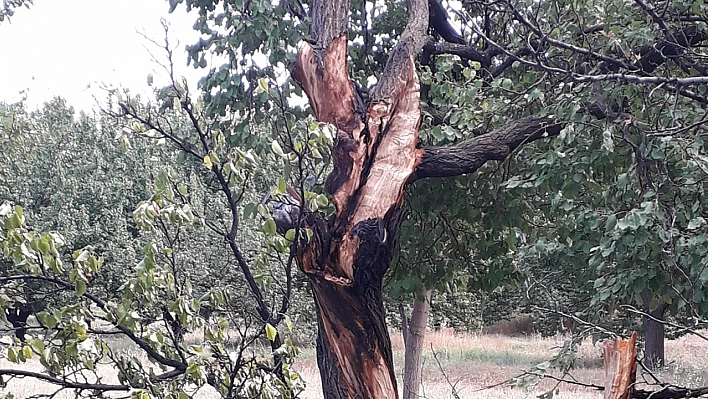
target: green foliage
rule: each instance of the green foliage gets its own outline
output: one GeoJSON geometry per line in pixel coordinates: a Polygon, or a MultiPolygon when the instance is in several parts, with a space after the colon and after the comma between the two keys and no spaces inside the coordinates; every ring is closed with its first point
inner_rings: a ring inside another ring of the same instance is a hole
{"type": "MultiPolygon", "coordinates": [[[[212,384],[226,397],[249,394],[278,395],[302,389],[300,378],[286,369],[298,352],[287,341],[274,352],[275,357],[264,356],[247,349],[247,344],[262,334],[248,326],[231,324],[228,318],[219,317],[212,323],[200,316],[200,309],[207,306],[216,309],[227,307],[232,291],[227,287],[216,287],[199,298],[194,296],[188,279],[180,282],[170,266],[160,261],[155,244],[146,245],[143,258],[119,290],[120,300],[107,302],[88,291],[86,274],[98,272],[104,260],[88,249],[73,253],[70,268],[57,249],[63,245],[59,234],[39,234],[26,228],[21,208],[4,203],[0,208],[0,246],[5,257],[12,259],[14,271],[0,278],[3,284],[0,294],[4,305],[13,300],[8,294],[32,281],[47,282],[61,292],[70,292],[59,306],[49,306],[36,316],[40,333],[24,343],[15,340],[3,341],[3,349],[11,363],[24,363],[36,357],[51,375],[70,375],[69,369],[83,369],[96,382],[100,381],[96,370],[97,364],[108,362],[117,368],[119,384],[105,386],[97,391],[144,390],[152,397],[169,398],[208,383],[212,384]],[[183,332],[203,330],[203,338],[190,343],[181,341],[171,324],[158,322],[160,313],[170,313],[167,319],[178,320],[183,332]],[[141,353],[142,357],[120,349],[111,336],[120,335],[141,353]],[[228,347],[230,335],[239,334],[235,350],[228,347]],[[275,378],[270,370],[282,367],[281,378],[275,378]],[[258,385],[243,384],[260,380],[258,385]]],[[[73,389],[81,381],[69,378],[59,385],[73,389]]],[[[233,323],[243,316],[231,310],[228,316],[233,323]]],[[[269,339],[275,336],[275,328],[269,325],[269,339]]]]}

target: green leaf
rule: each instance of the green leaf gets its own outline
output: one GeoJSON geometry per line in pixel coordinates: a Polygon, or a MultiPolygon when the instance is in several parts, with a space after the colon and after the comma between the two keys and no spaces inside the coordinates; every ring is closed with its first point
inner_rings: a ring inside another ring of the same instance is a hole
{"type": "Polygon", "coordinates": [[[9,347],[7,350],[7,356],[9,361],[13,363],[18,363],[18,356],[16,351],[14,347],[9,347]]]}
{"type": "Polygon", "coordinates": [[[77,296],[81,296],[85,293],[87,289],[86,284],[83,280],[78,279],[76,282],[76,294],[77,296]]]}
{"type": "Polygon", "coordinates": [[[210,156],[209,155],[205,155],[203,160],[208,169],[212,169],[212,161],[210,156]]]}
{"type": "Polygon", "coordinates": [[[287,188],[287,186],[285,181],[281,176],[278,180],[277,185],[278,191],[280,194],[284,194],[286,192],[287,188]]]}
{"type": "Polygon", "coordinates": [[[265,92],[269,91],[268,90],[268,84],[265,78],[259,78],[258,81],[258,85],[261,90],[265,92]]]}
{"type": "Polygon", "coordinates": [[[26,359],[31,359],[33,355],[32,349],[28,345],[24,345],[22,349],[22,354],[25,360],[26,359]]]}
{"type": "Polygon", "coordinates": [[[43,254],[47,254],[51,251],[51,246],[47,238],[43,237],[39,239],[38,245],[39,251],[43,254]]]}
{"type": "Polygon", "coordinates": [[[265,328],[266,335],[268,339],[272,342],[276,339],[277,331],[275,327],[268,323],[266,323],[265,328]]]}
{"type": "Polygon", "coordinates": [[[325,207],[329,205],[329,200],[327,196],[322,194],[318,194],[316,198],[316,202],[319,207],[325,207]]]}
{"type": "Polygon", "coordinates": [[[38,354],[41,355],[44,353],[45,349],[44,342],[39,339],[32,339],[29,344],[32,349],[38,354]]]}
{"type": "Polygon", "coordinates": [[[687,229],[692,230],[694,230],[700,227],[704,224],[705,220],[701,217],[699,217],[692,219],[688,224],[687,229]]]}
{"type": "Polygon", "coordinates": [[[605,224],[605,231],[607,232],[612,231],[615,227],[617,223],[617,219],[615,214],[611,214],[610,217],[609,215],[605,224]]]}
{"type": "Polygon", "coordinates": [[[274,220],[272,219],[268,219],[263,226],[263,232],[267,234],[272,236],[276,234],[277,230],[277,227],[274,220]]]}
{"type": "Polygon", "coordinates": [[[40,323],[48,329],[52,329],[57,326],[58,320],[53,315],[47,312],[41,312],[37,314],[37,318],[40,323]]]}

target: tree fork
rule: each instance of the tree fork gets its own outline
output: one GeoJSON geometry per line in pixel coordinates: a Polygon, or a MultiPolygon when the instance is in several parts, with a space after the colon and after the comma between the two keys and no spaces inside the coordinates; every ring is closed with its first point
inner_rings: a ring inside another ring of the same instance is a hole
{"type": "Polygon", "coordinates": [[[315,223],[313,240],[298,254],[298,263],[310,280],[317,311],[319,329],[317,351],[325,398],[397,398],[398,394],[393,366],[392,354],[381,294],[383,276],[389,266],[400,216],[405,186],[422,158],[423,150],[417,147],[420,121],[420,87],[413,60],[427,39],[428,7],[425,0],[409,0],[409,22],[391,54],[385,70],[372,94],[369,108],[364,110],[357,99],[346,69],[347,51],[346,25],[349,2],[319,0],[312,5],[312,28],[313,44],[303,43],[292,75],[306,93],[318,121],[333,124],[337,130],[337,139],[332,151],[334,168],[325,185],[337,210],[328,223],[315,223]]]}

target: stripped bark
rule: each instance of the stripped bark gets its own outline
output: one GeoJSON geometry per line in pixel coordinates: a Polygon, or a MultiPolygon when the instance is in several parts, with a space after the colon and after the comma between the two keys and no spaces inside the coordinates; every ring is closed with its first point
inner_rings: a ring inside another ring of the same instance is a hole
{"type": "MultiPolygon", "coordinates": [[[[414,64],[414,56],[427,44],[431,53],[463,51],[462,44],[448,44],[439,48],[430,42],[427,34],[429,17],[428,0],[408,0],[408,23],[391,53],[383,73],[371,92],[369,105],[365,108],[352,86],[347,70],[347,31],[349,0],[313,0],[312,5],[312,42],[302,44],[292,76],[303,87],[317,120],[336,126],[337,140],[332,150],[333,170],[324,183],[337,212],[328,220],[307,220],[315,234],[308,244],[299,250],[297,262],[310,279],[318,316],[318,358],[325,398],[397,398],[397,392],[392,363],[390,340],[386,329],[381,292],[381,279],[389,266],[400,217],[405,186],[421,178],[457,176],[474,172],[489,160],[503,161],[517,148],[532,141],[558,135],[564,126],[549,117],[527,117],[511,122],[499,129],[448,147],[418,148],[418,131],[420,120],[420,87],[414,64]]],[[[483,54],[468,54],[470,59],[481,58],[489,65],[493,56],[504,53],[502,47],[483,54]]],[[[687,35],[686,44],[690,45],[704,38],[687,35]]],[[[655,55],[649,51],[644,56],[653,60],[655,55]]],[[[609,117],[603,113],[595,116],[602,118],[609,117]]],[[[665,62],[665,57],[651,64],[665,62]]],[[[519,61],[520,53],[511,58],[519,61]]]]}
{"type": "Polygon", "coordinates": [[[618,339],[606,343],[604,349],[604,370],[605,374],[604,383],[604,399],[632,399],[634,386],[636,375],[636,359],[637,355],[636,346],[637,335],[635,331],[629,340],[618,339]]]}
{"type": "Polygon", "coordinates": [[[329,221],[314,223],[315,236],[298,255],[299,264],[310,280],[318,316],[318,360],[325,398],[396,398],[398,394],[392,360],[390,340],[386,327],[381,291],[382,278],[390,263],[393,245],[401,211],[404,187],[421,159],[423,151],[417,147],[420,116],[419,84],[413,60],[427,39],[428,8],[425,0],[410,0],[408,24],[393,51],[377,87],[373,90],[369,107],[364,111],[353,89],[346,70],[347,48],[346,22],[349,2],[320,0],[313,3],[313,44],[302,44],[292,76],[306,92],[317,120],[336,126],[338,139],[332,151],[334,168],[324,185],[332,197],[336,211],[329,221]]]}

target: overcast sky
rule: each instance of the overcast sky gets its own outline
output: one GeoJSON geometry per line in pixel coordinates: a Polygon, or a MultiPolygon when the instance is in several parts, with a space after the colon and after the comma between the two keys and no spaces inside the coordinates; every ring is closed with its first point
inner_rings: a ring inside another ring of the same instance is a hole
{"type": "Polygon", "coordinates": [[[160,19],[165,18],[171,25],[171,39],[175,44],[179,39],[179,46],[174,56],[178,74],[185,75],[194,83],[204,72],[186,66],[185,45],[195,43],[199,34],[191,29],[196,17],[195,13],[188,15],[182,5],[172,14],[168,14],[169,4],[164,0],[35,0],[30,9],[19,8],[11,19],[0,24],[0,101],[16,101],[21,98],[20,91],[27,90],[27,101],[32,108],[41,106],[43,102],[55,96],[65,97],[74,107],[88,111],[95,106],[94,96],[102,101],[106,93],[99,88],[104,85],[129,87],[132,92],[148,92],[147,75],[153,73],[156,84],[166,83],[166,72],[150,57],[149,50],[162,61],[164,54],[139,33],[161,42],[164,36],[160,19]]]}

